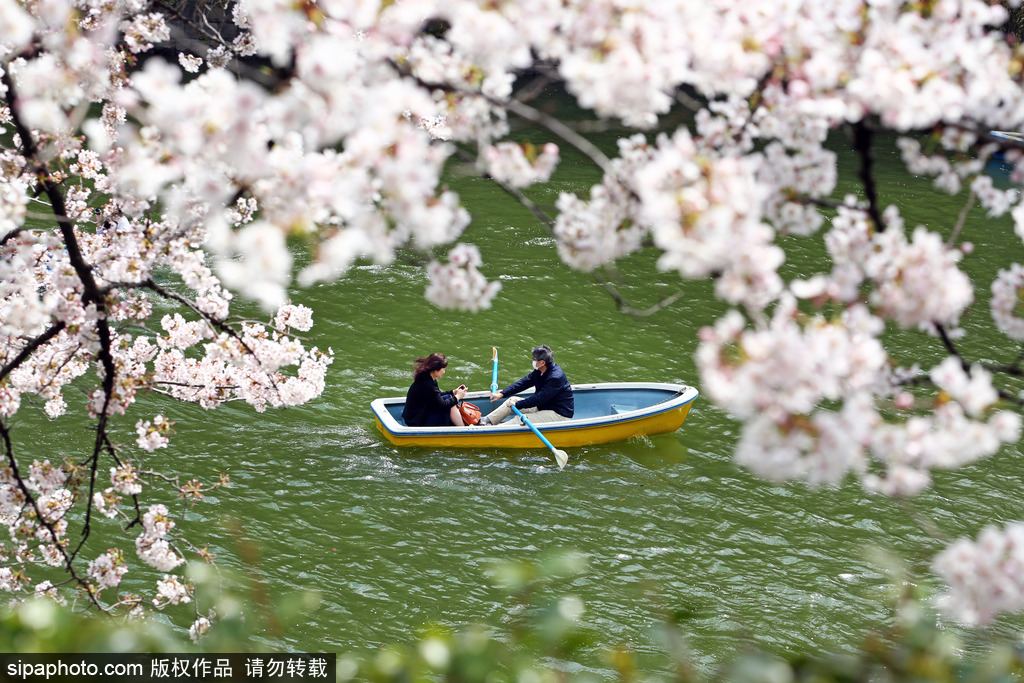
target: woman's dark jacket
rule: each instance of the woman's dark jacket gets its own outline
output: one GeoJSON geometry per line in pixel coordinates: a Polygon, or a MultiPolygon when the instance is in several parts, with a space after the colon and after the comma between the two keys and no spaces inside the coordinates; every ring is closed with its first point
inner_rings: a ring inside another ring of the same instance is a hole
{"type": "Polygon", "coordinates": [[[407,426],[423,426],[429,423],[437,424],[430,419],[431,414],[447,414],[453,406],[457,404],[458,400],[451,392],[441,392],[435,379],[431,377],[429,372],[424,372],[417,376],[408,391],[402,415],[404,421],[407,426]]]}
{"type": "Polygon", "coordinates": [[[536,407],[540,410],[552,410],[564,417],[571,418],[574,414],[574,400],[572,388],[562,369],[556,363],[550,363],[545,374],[537,370],[510,385],[501,392],[505,397],[517,394],[530,387],[535,387],[535,393],[519,401],[516,405],[520,410],[527,408],[536,407]]]}

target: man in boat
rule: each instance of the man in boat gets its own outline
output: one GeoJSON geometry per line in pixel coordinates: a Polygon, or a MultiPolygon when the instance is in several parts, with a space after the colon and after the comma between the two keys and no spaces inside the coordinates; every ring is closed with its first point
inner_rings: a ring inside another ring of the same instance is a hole
{"type": "Polygon", "coordinates": [[[512,413],[511,406],[513,402],[521,412],[528,414],[531,422],[552,422],[570,419],[574,414],[574,399],[571,385],[561,367],[554,362],[552,350],[546,344],[532,348],[533,371],[499,392],[492,393],[490,397],[491,403],[508,397],[503,403],[480,421],[481,425],[500,423],[512,413]],[[514,396],[530,387],[535,387],[535,394],[523,398],[514,396]]]}

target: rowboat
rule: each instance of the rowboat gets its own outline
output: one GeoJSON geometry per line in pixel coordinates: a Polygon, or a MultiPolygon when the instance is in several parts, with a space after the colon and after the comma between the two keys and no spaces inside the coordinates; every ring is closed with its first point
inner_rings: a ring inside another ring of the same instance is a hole
{"type": "MultiPolygon", "coordinates": [[[[571,447],[616,442],[639,436],[669,433],[681,428],[698,393],[695,388],[681,384],[634,382],[573,385],[575,414],[571,420],[534,424],[557,447],[571,447]]],[[[536,448],[542,444],[528,427],[513,419],[498,425],[463,427],[406,427],[401,417],[405,401],[403,397],[377,398],[370,403],[377,426],[387,439],[398,446],[497,448],[536,448]]],[[[500,404],[489,402],[489,391],[467,393],[466,399],[479,407],[485,416],[500,404]]],[[[529,390],[517,395],[525,397],[533,391],[529,390]]]]}

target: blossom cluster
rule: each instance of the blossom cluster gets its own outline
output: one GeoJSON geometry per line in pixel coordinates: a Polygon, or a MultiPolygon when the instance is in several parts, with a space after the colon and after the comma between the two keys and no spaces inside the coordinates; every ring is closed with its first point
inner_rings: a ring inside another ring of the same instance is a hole
{"type": "Polygon", "coordinates": [[[962,257],[962,252],[945,244],[938,234],[920,226],[915,229],[910,240],[906,238],[902,219],[896,207],[890,206],[884,214],[885,230],[872,228],[861,211],[851,205],[855,203],[852,198],[847,198],[847,203],[841,208],[825,241],[833,260],[832,286],[838,298],[845,300],[856,299],[862,285],[869,285],[871,303],[879,315],[904,327],[931,330],[936,323],[955,328],[963,311],[973,302],[973,289],[969,278],[956,266],[962,257]]]}
{"type": "Polygon", "coordinates": [[[143,533],[137,537],[135,543],[139,557],[147,564],[164,572],[168,572],[181,564],[184,560],[173,547],[167,537],[169,532],[174,528],[175,522],[169,517],[166,506],[159,504],[150,507],[143,517],[143,533]]]}
{"type": "Polygon", "coordinates": [[[1008,269],[1000,270],[991,287],[992,297],[990,301],[991,314],[1000,331],[1008,337],[1016,341],[1024,341],[1024,312],[1021,308],[1021,303],[1024,299],[1024,265],[1015,262],[1008,269]]]}
{"type": "Polygon", "coordinates": [[[112,548],[89,563],[88,575],[95,580],[99,589],[115,587],[120,583],[122,577],[127,571],[127,567],[124,563],[120,550],[112,548]]]}
{"type": "Polygon", "coordinates": [[[584,201],[574,194],[562,192],[556,204],[559,212],[554,228],[559,254],[563,261],[577,269],[591,271],[603,264],[637,251],[649,233],[646,227],[634,219],[640,207],[628,185],[628,179],[649,161],[653,152],[641,134],[618,140],[619,156],[611,161],[601,183],[591,188],[589,201],[584,201]]]}
{"type": "Polygon", "coordinates": [[[1020,572],[1024,560],[1024,524],[1014,523],[1001,529],[995,526],[988,526],[982,530],[977,539],[960,538],[943,550],[933,561],[934,570],[947,583],[948,591],[939,598],[944,608],[968,624],[981,624],[989,622],[1000,612],[1024,609],[1024,575],[1020,572]]]}
{"type": "Polygon", "coordinates": [[[532,145],[525,146],[512,142],[500,142],[483,150],[483,157],[488,172],[491,176],[516,188],[521,188],[539,182],[544,182],[549,179],[559,160],[559,151],[557,145],[550,143],[545,144],[538,153],[532,145]]]}
{"type": "Polygon", "coordinates": [[[474,245],[459,244],[449,253],[449,262],[444,264],[434,261],[428,265],[429,284],[425,295],[428,300],[442,307],[457,308],[474,311],[489,308],[493,299],[501,289],[501,283],[497,281],[488,281],[478,269],[482,262],[479,251],[474,245]]]}
{"type": "Polygon", "coordinates": [[[153,605],[160,606],[179,604],[185,604],[191,602],[191,595],[194,588],[189,584],[183,584],[176,576],[170,575],[165,575],[162,579],[157,582],[157,596],[153,600],[153,605]]]}

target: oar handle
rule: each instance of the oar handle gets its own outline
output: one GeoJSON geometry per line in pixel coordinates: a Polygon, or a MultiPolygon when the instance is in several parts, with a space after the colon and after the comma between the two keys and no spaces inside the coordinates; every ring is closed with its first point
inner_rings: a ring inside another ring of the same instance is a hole
{"type": "Polygon", "coordinates": [[[498,353],[496,347],[492,347],[492,375],[490,388],[492,393],[497,393],[498,385],[497,379],[498,375],[498,353]]]}

